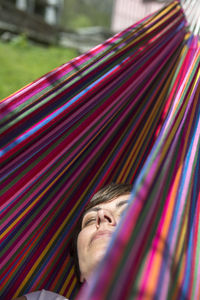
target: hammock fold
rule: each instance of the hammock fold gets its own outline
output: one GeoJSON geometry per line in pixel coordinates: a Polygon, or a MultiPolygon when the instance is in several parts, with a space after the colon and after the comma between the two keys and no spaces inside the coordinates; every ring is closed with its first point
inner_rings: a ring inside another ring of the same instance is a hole
{"type": "Polygon", "coordinates": [[[174,1],[161,10],[121,32],[95,48],[54,70],[0,102],[1,185],[0,236],[0,298],[7,300],[20,295],[43,288],[62,294],[68,298],[87,299],[200,299],[199,249],[200,159],[200,52],[199,39],[187,30],[187,22],[179,1],[174,1]],[[133,184],[130,207],[117,229],[102,263],[94,274],[91,286],[86,286],[77,294],[77,280],[75,276],[73,263],[69,255],[69,243],[76,222],[94,193],[101,187],[110,182],[125,182],[133,184]]]}

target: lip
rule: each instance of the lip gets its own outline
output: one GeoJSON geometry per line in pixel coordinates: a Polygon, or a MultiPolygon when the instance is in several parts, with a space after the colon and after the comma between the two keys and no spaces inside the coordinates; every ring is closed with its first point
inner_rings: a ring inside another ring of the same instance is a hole
{"type": "Polygon", "coordinates": [[[101,231],[103,230],[99,231],[95,232],[96,233],[92,236],[91,240],[91,244],[94,240],[101,238],[106,237],[111,237],[112,233],[112,231],[106,230],[101,231]]]}

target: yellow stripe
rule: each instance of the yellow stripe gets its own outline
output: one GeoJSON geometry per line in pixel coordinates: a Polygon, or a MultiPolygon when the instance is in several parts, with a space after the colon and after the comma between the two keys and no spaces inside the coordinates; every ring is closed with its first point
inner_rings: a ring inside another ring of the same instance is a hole
{"type": "Polygon", "coordinates": [[[72,268],[69,273],[66,280],[63,285],[60,291],[61,296],[64,292],[67,286],[68,285],[70,280],[71,280],[71,278],[74,273],[74,272],[73,268],[72,268]]]}
{"type": "Polygon", "coordinates": [[[69,289],[67,292],[67,293],[66,297],[69,298],[70,298],[72,292],[77,282],[76,278],[73,279],[75,280],[73,280],[69,289]]]}

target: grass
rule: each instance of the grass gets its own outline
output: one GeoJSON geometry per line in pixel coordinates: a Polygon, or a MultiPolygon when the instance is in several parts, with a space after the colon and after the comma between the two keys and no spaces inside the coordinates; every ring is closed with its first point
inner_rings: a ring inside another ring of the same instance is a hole
{"type": "Polygon", "coordinates": [[[78,55],[77,51],[72,49],[68,49],[59,47],[47,47],[35,45],[31,45],[25,38],[19,37],[18,39],[12,42],[8,43],[4,43],[0,42],[0,99],[4,98],[15,92],[24,86],[30,83],[55,68],[65,63],[78,55]]]}

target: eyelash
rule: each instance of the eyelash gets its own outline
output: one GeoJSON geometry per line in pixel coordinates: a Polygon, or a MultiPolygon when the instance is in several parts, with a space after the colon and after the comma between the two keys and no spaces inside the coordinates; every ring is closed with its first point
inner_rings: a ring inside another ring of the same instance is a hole
{"type": "Polygon", "coordinates": [[[96,218],[89,218],[88,220],[84,222],[83,227],[87,226],[87,225],[93,221],[96,221],[96,218]]]}

